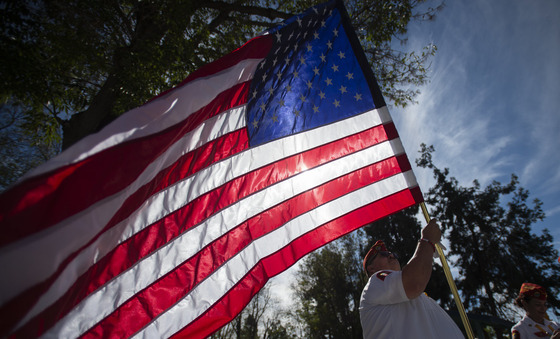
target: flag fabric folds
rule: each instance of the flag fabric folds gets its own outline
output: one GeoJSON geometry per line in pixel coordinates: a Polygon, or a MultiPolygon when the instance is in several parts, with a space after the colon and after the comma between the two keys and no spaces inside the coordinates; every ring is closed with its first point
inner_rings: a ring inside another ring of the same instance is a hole
{"type": "Polygon", "coordinates": [[[87,137],[53,159],[27,174],[20,182],[0,196],[0,264],[2,268],[0,308],[1,336],[61,338],[86,337],[206,337],[233,319],[270,278],[287,269],[306,254],[366,224],[422,201],[421,194],[396,130],[341,2],[332,2],[316,6],[253,39],[230,54],[194,72],[181,85],[128,112],[96,134],[87,137]]]}

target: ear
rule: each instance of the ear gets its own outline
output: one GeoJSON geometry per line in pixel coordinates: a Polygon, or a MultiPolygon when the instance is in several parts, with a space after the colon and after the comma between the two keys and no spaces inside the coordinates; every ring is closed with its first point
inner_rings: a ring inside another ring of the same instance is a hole
{"type": "Polygon", "coordinates": [[[367,267],[366,265],[366,270],[368,277],[369,277],[375,273],[375,269],[373,264],[373,260],[367,267]]]}

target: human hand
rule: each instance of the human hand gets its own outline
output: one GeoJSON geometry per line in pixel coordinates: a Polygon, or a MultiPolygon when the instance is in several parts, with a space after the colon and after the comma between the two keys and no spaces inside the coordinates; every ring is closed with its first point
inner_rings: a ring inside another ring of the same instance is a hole
{"type": "Polygon", "coordinates": [[[441,231],[437,222],[434,218],[421,230],[422,238],[423,238],[428,240],[435,244],[439,243],[441,239],[441,231]]]}
{"type": "Polygon", "coordinates": [[[551,339],[560,339],[560,330],[555,330],[552,336],[551,335],[551,339]]]}

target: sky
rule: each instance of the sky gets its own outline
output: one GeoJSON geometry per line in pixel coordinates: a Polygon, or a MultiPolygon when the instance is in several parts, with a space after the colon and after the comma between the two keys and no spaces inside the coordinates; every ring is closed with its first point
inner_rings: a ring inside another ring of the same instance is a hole
{"type": "MultiPolygon", "coordinates": [[[[388,106],[411,162],[416,158],[421,143],[434,146],[433,162],[438,168],[450,168],[450,175],[458,179],[461,186],[471,186],[475,178],[484,187],[496,180],[504,184],[509,182],[512,172],[519,176],[520,186],[530,191],[530,200],[538,198],[542,201],[546,219],[532,226],[538,235],[546,226],[553,236],[555,248],[560,251],[560,19],[560,0],[477,0],[461,1],[449,0],[433,22],[413,23],[409,27],[407,48],[419,51],[422,47],[432,43],[437,46],[437,54],[432,58],[429,73],[431,82],[418,88],[421,92],[415,103],[404,108],[388,106]]],[[[293,280],[297,265],[269,281],[279,296],[289,296],[288,286],[293,280]]],[[[426,193],[434,182],[429,170],[413,168],[421,188],[426,193]]]]}

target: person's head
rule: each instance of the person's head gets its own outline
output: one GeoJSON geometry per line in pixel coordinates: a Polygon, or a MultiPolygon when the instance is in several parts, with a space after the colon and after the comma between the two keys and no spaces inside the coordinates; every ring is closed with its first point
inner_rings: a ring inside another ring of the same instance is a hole
{"type": "Polygon", "coordinates": [[[547,316],[546,312],[548,307],[547,302],[547,295],[546,290],[542,287],[536,284],[528,283],[523,283],[521,287],[520,292],[518,296],[515,301],[516,304],[521,307],[525,310],[527,315],[532,319],[537,322],[542,322],[547,316]]]}
{"type": "Polygon", "coordinates": [[[388,251],[383,241],[378,240],[372,247],[368,252],[364,258],[363,263],[363,267],[369,278],[372,274],[381,270],[401,270],[400,264],[397,257],[394,253],[388,251]]]}

